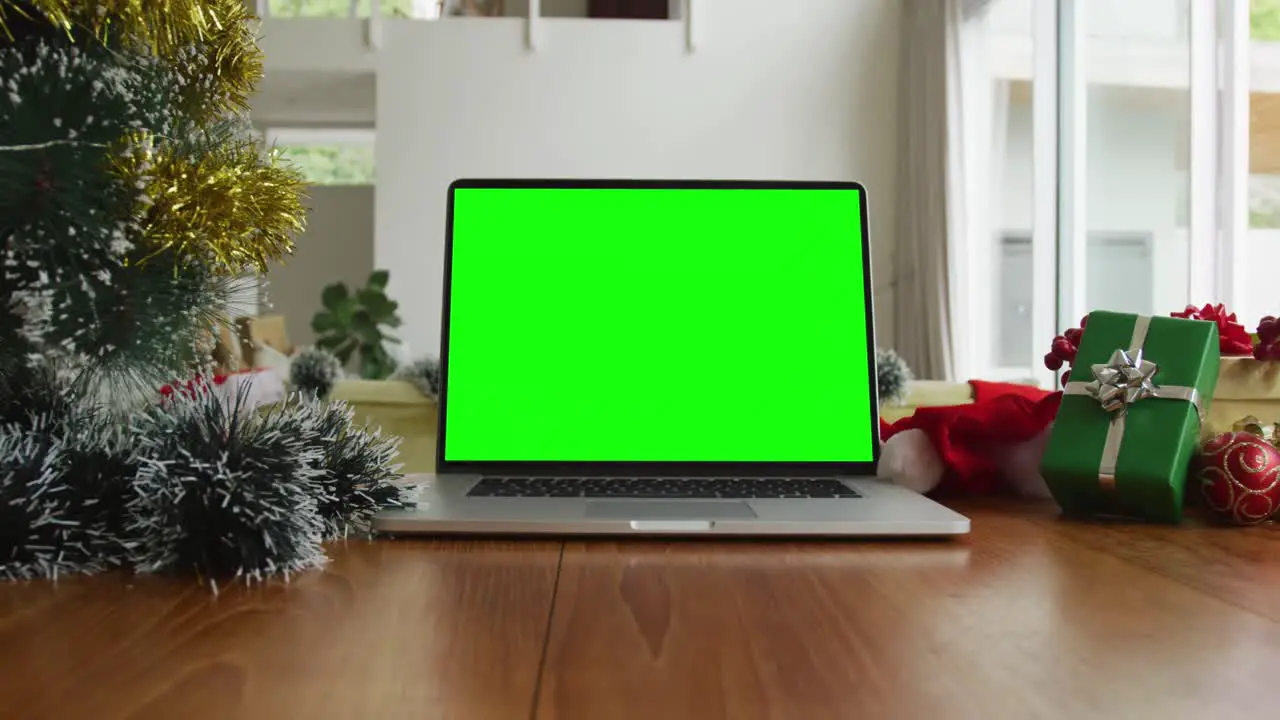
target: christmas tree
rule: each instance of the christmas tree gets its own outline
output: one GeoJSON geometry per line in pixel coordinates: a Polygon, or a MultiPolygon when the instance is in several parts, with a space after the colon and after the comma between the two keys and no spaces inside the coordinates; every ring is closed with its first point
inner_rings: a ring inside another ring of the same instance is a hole
{"type": "Polygon", "coordinates": [[[159,385],[207,374],[218,329],[229,322],[232,297],[271,261],[286,257],[303,222],[304,179],[273,151],[264,149],[247,121],[247,102],[263,70],[252,18],[243,0],[0,0],[0,577],[44,577],[123,566],[142,571],[191,571],[214,578],[227,575],[258,577],[312,566],[323,560],[320,541],[366,524],[376,507],[402,502],[394,485],[393,443],[352,426],[349,411],[298,398],[262,414],[197,390],[159,404],[159,385]]]}

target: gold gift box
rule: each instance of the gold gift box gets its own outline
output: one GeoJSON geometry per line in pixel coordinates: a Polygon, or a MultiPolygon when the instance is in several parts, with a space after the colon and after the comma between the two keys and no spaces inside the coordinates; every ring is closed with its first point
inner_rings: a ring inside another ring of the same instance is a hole
{"type": "Polygon", "coordinates": [[[1270,425],[1280,421],[1280,361],[1260,361],[1250,357],[1222,357],[1218,381],[1203,429],[1205,436],[1233,431],[1235,424],[1243,418],[1252,416],[1260,420],[1263,425],[1270,425]]]}
{"type": "MultiPolygon", "coordinates": [[[[1238,422],[1250,416],[1258,419],[1263,426],[1269,427],[1280,422],[1280,361],[1260,361],[1250,357],[1221,357],[1219,377],[1202,431],[1205,437],[1232,431],[1238,422]]],[[[972,402],[971,387],[966,383],[954,383],[915,381],[909,385],[907,396],[901,404],[881,407],[881,418],[891,423],[911,414],[919,407],[926,406],[967,404],[972,402]]]]}

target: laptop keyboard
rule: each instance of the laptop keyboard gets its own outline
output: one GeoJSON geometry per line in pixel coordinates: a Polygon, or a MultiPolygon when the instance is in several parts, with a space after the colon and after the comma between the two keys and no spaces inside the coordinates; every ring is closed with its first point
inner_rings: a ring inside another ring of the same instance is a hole
{"type": "Polygon", "coordinates": [[[468,492],[469,497],[573,497],[596,498],[687,498],[762,499],[805,498],[859,498],[860,494],[837,480],[809,478],[614,478],[540,477],[485,477],[468,492]]]}

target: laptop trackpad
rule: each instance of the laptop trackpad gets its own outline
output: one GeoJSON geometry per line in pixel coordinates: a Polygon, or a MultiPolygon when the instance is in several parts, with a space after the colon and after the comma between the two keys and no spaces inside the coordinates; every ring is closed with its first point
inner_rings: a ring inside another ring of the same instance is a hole
{"type": "Polygon", "coordinates": [[[757,517],[747,502],[733,501],[666,501],[644,500],[601,500],[587,502],[586,516],[593,519],[636,520],[714,520],[751,519],[757,517]]]}

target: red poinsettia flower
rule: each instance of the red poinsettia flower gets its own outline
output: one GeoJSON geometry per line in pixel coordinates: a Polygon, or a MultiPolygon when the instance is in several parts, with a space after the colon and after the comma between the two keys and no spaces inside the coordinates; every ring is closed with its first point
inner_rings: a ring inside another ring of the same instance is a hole
{"type": "Polygon", "coordinates": [[[1206,304],[1201,309],[1189,304],[1184,311],[1171,313],[1172,317],[1192,319],[1214,322],[1218,326],[1220,353],[1224,356],[1252,355],[1253,351],[1253,343],[1249,333],[1238,321],[1236,315],[1227,311],[1224,305],[1220,303],[1215,305],[1206,304]]]}

